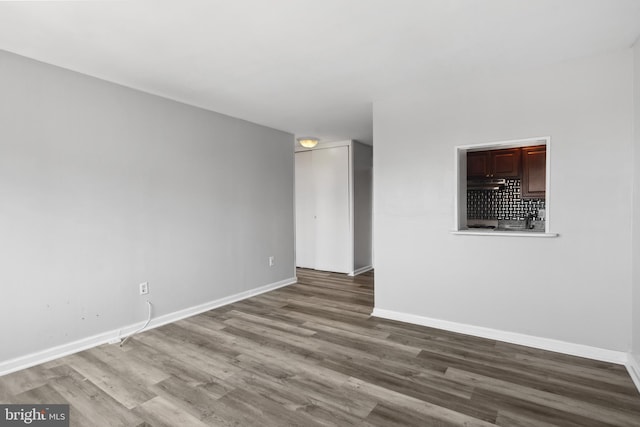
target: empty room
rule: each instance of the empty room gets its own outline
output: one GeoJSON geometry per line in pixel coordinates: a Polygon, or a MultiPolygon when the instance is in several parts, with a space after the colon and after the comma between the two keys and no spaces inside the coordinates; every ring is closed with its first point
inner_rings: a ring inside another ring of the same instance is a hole
{"type": "Polygon", "coordinates": [[[0,426],[386,426],[639,426],[640,419],[640,0],[186,0],[119,0],[53,1],[0,1],[0,426]]]}

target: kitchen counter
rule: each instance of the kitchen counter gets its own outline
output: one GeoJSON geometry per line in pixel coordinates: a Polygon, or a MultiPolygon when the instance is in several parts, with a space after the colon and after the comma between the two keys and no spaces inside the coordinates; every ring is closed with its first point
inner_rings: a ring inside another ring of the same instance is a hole
{"type": "Polygon", "coordinates": [[[525,229],[525,220],[499,220],[496,229],[499,231],[507,231],[530,232],[545,232],[545,221],[541,220],[535,221],[532,222],[533,228],[525,229]]]}
{"type": "Polygon", "coordinates": [[[533,221],[534,228],[530,229],[525,228],[525,220],[485,220],[474,222],[478,227],[493,227],[491,228],[469,228],[451,231],[453,234],[468,235],[506,236],[521,237],[557,237],[558,233],[545,233],[545,221],[533,221]]]}

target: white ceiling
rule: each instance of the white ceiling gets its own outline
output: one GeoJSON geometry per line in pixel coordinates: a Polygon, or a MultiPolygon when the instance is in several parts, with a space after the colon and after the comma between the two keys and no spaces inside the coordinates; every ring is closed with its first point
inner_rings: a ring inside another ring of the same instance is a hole
{"type": "Polygon", "coordinates": [[[0,49],[12,52],[142,90],[296,134],[318,136],[324,140],[355,139],[372,144],[372,103],[390,94],[448,79],[459,79],[469,75],[522,69],[631,46],[640,34],[640,0],[210,0],[136,1],[0,2],[0,49]]]}

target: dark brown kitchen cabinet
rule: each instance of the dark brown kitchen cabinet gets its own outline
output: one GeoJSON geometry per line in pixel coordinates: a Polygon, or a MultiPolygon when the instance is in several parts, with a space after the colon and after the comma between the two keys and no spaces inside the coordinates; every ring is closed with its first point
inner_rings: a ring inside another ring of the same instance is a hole
{"type": "Polygon", "coordinates": [[[490,151],[482,151],[478,152],[467,152],[467,178],[484,178],[490,176],[490,151]]]}
{"type": "Polygon", "coordinates": [[[467,153],[467,179],[480,178],[516,178],[520,176],[520,168],[521,150],[517,148],[515,149],[510,149],[470,152],[467,153]]]}
{"type": "Polygon", "coordinates": [[[527,147],[522,148],[523,166],[521,197],[529,199],[535,198],[540,199],[544,199],[546,190],[546,145],[527,147]]]}

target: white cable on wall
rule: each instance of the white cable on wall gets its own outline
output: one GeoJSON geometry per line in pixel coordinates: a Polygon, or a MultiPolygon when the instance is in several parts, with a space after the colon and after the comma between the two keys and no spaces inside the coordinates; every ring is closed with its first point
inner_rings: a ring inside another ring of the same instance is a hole
{"type": "Polygon", "coordinates": [[[123,347],[124,345],[130,337],[143,331],[149,324],[151,320],[152,314],[152,305],[147,299],[148,309],[148,317],[146,323],[139,329],[131,333],[120,343],[120,347],[123,347]]]}

